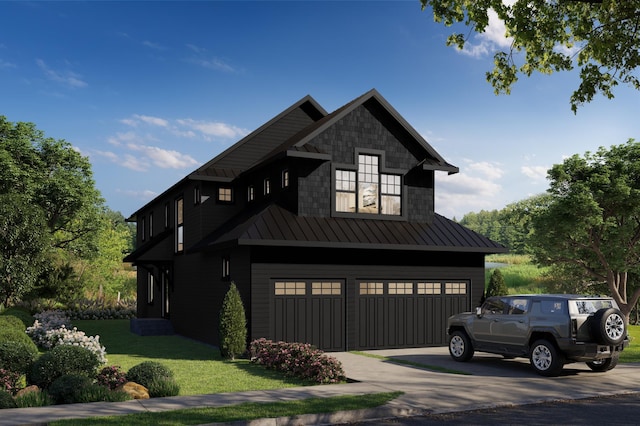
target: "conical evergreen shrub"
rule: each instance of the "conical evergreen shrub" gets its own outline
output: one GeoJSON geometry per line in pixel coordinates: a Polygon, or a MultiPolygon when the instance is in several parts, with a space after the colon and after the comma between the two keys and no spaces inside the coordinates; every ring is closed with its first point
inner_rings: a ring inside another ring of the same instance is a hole
{"type": "Polygon", "coordinates": [[[508,290],[502,274],[499,269],[494,269],[491,276],[486,293],[486,297],[497,296],[503,296],[508,294],[508,290]]]}
{"type": "Polygon", "coordinates": [[[220,314],[220,347],[221,355],[232,360],[241,355],[246,351],[246,344],[247,332],[245,311],[240,294],[234,282],[232,282],[228,291],[225,296],[220,314]]]}

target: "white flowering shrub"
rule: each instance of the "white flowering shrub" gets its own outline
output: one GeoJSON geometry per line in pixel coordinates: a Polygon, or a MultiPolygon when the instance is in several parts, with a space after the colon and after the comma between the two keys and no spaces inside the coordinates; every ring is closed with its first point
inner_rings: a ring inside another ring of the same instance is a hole
{"type": "Polygon", "coordinates": [[[94,336],[87,336],[84,332],[79,330],[75,327],[68,329],[64,325],[57,329],[47,331],[43,339],[43,347],[50,349],[60,345],[67,345],[84,347],[92,352],[101,366],[107,363],[106,350],[104,346],[100,344],[98,335],[94,336]]]}
{"type": "Polygon", "coordinates": [[[45,347],[46,341],[45,336],[47,331],[58,329],[62,327],[71,327],[71,321],[67,315],[63,311],[57,310],[49,310],[38,313],[34,315],[35,320],[34,324],[26,329],[26,332],[39,347],[45,347]]]}
{"type": "Polygon", "coordinates": [[[35,321],[33,326],[27,328],[26,332],[39,347],[46,349],[51,349],[60,345],[65,345],[80,346],[92,351],[101,366],[107,363],[106,348],[99,343],[99,336],[87,336],[84,332],[79,330],[75,327],[71,328],[71,322],[69,318],[63,311],[55,310],[42,312],[34,315],[35,321]]]}

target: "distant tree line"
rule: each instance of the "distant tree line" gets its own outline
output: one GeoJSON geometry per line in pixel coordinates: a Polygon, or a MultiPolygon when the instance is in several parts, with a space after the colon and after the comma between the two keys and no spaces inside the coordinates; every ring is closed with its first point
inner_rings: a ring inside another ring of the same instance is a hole
{"type": "Polygon", "coordinates": [[[552,167],[547,173],[551,185],[545,194],[537,195],[490,212],[470,213],[463,217],[460,223],[508,247],[513,253],[530,254],[536,263],[550,268],[559,290],[568,292],[607,293],[614,298],[627,317],[640,298],[640,144],[631,138],[627,143],[599,149],[596,153],[587,152],[582,156],[577,154],[552,167]]]}

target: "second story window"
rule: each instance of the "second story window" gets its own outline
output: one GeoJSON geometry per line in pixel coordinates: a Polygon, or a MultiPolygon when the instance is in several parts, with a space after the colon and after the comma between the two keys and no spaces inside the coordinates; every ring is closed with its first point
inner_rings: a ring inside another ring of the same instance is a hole
{"type": "Polygon", "coordinates": [[[144,241],[146,240],[146,218],[143,216],[141,219],[140,228],[141,226],[141,240],[144,241]]]}
{"type": "Polygon", "coordinates": [[[153,212],[149,213],[149,238],[152,238],[153,236],[153,212]]]}
{"type": "Polygon", "coordinates": [[[269,180],[268,178],[264,180],[264,194],[265,196],[270,194],[271,190],[270,179],[269,180]]]}
{"type": "Polygon", "coordinates": [[[255,197],[255,189],[253,185],[250,185],[247,190],[247,199],[249,202],[254,201],[255,197]]]}
{"type": "Polygon", "coordinates": [[[169,228],[170,224],[170,206],[168,202],[166,202],[164,208],[164,215],[165,213],[164,220],[164,227],[165,229],[169,228]]]}
{"type": "Polygon", "coordinates": [[[197,205],[201,203],[201,195],[200,188],[201,187],[198,186],[194,187],[194,205],[197,205]]]}
{"type": "Polygon", "coordinates": [[[218,201],[224,203],[231,203],[232,201],[232,189],[228,187],[220,187],[218,190],[218,201]]]}
{"type": "Polygon", "coordinates": [[[289,186],[289,171],[287,170],[283,170],[282,173],[282,188],[288,188],[289,186]]]}
{"type": "Polygon", "coordinates": [[[361,213],[368,214],[401,215],[402,195],[401,175],[380,173],[379,156],[359,154],[357,171],[337,169],[335,173],[335,207],[337,212],[361,213]]]}
{"type": "Polygon", "coordinates": [[[176,243],[175,247],[178,254],[184,251],[184,201],[182,197],[176,199],[176,215],[175,213],[176,221],[176,243]]]}
{"type": "Polygon", "coordinates": [[[227,278],[227,280],[230,276],[230,256],[223,256],[222,259],[222,275],[221,273],[222,278],[227,278]]]}

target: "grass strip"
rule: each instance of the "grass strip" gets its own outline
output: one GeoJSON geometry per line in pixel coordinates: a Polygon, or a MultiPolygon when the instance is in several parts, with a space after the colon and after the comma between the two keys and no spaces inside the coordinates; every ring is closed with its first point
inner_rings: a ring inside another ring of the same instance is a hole
{"type": "Polygon", "coordinates": [[[358,351],[350,351],[351,353],[363,356],[379,359],[390,362],[400,364],[426,369],[434,371],[446,373],[450,374],[471,375],[470,373],[466,372],[433,365],[426,364],[405,360],[398,358],[394,358],[358,351]]]}
{"type": "Polygon", "coordinates": [[[63,420],[47,423],[54,426],[107,425],[153,426],[158,425],[194,425],[218,422],[229,422],[267,418],[288,417],[306,414],[333,413],[340,411],[350,411],[378,407],[400,396],[403,392],[388,392],[363,395],[350,395],[322,398],[312,398],[293,401],[266,403],[245,403],[228,406],[177,410],[164,412],[131,414],[129,415],[63,420]]]}

